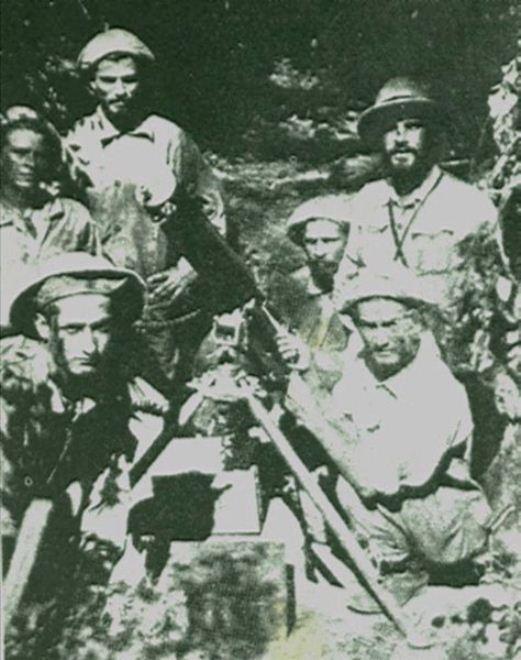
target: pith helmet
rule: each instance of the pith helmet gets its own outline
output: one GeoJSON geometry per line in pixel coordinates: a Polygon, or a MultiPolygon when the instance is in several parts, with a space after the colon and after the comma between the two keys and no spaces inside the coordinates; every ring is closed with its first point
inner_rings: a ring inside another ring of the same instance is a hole
{"type": "Polygon", "coordinates": [[[365,110],[359,118],[358,129],[360,137],[369,144],[373,144],[394,123],[400,119],[413,118],[419,118],[440,126],[446,126],[448,118],[437,102],[433,99],[425,85],[408,78],[393,78],[385,83],[377,95],[374,105],[365,110]]]}
{"type": "Polygon", "coordinates": [[[144,305],[145,285],[137,274],[129,270],[115,267],[107,258],[80,252],[71,252],[50,258],[33,267],[27,267],[17,292],[13,297],[10,308],[10,324],[13,329],[28,336],[37,336],[34,324],[37,313],[53,302],[73,295],[94,293],[117,296],[118,303],[122,306],[129,324],[135,321],[141,314],[144,305]]]}
{"type": "Polygon", "coordinates": [[[78,56],[78,66],[83,69],[89,69],[103,59],[109,55],[116,54],[120,54],[129,55],[141,60],[151,63],[155,61],[155,56],[145,43],[132,33],[126,30],[119,28],[114,28],[100,33],[95,36],[87,43],[78,56]]]}
{"type": "Polygon", "coordinates": [[[303,230],[308,222],[315,219],[325,219],[330,220],[342,226],[347,232],[352,221],[354,220],[351,206],[351,196],[345,195],[326,195],[313,198],[301,204],[293,211],[288,220],[287,225],[287,235],[292,241],[298,245],[302,245],[303,230]]]}

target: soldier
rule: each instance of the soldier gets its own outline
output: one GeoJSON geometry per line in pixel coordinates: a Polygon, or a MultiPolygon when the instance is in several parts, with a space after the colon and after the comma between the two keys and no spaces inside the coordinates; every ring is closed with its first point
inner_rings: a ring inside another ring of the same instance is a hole
{"type": "Polygon", "coordinates": [[[1,254],[2,326],[7,325],[7,308],[11,290],[18,280],[21,266],[34,263],[63,252],[84,251],[95,254],[99,248],[97,230],[86,208],[76,201],[60,196],[54,188],[54,180],[59,177],[61,148],[58,136],[32,109],[23,107],[13,107],[6,112],[1,127],[0,246],[1,254]]]}
{"type": "Polygon", "coordinates": [[[473,425],[466,392],[443,361],[431,334],[425,331],[424,314],[431,301],[426,296],[419,279],[394,269],[392,274],[380,275],[365,271],[348,290],[343,311],[351,316],[363,342],[363,350],[345,368],[345,374],[335,387],[326,414],[343,433],[316,437],[333,461],[340,475],[336,488],[338,502],[350,519],[355,531],[389,583],[404,600],[429,579],[457,582],[477,578],[472,560],[486,547],[490,510],[480,487],[471,479],[469,471],[473,425]]]}
{"type": "Polygon", "coordinates": [[[166,213],[164,204],[175,192],[202,198],[207,216],[222,233],[225,229],[224,211],[219,185],[192,139],[177,124],[148,111],[145,85],[150,81],[150,69],[155,59],[149,48],[136,35],[121,29],[112,29],[97,35],[87,43],[78,58],[78,66],[88,78],[89,89],[98,102],[95,112],[79,120],[65,140],[74,164],[90,181],[88,194],[94,218],[99,225],[104,250],[116,264],[133,269],[146,280],[148,292],[145,333],[166,379],[172,380],[177,357],[168,320],[168,305],[193,277],[193,272],[181,255],[170,222],[160,222],[166,213]],[[163,216],[154,212],[162,206],[163,216]]]}
{"type": "Polygon", "coordinates": [[[352,216],[349,195],[330,195],[311,199],[297,207],[288,220],[287,229],[288,237],[304,251],[306,260],[304,265],[281,280],[280,276],[274,276],[271,281],[268,296],[279,316],[292,328],[293,332],[279,332],[278,344],[282,357],[296,369],[303,370],[307,368],[312,357],[316,366],[322,368],[323,383],[326,387],[328,379],[338,377],[338,356],[346,349],[349,335],[343,322],[334,308],[331,297],[335,275],[347,244],[352,216]]]}
{"type": "Polygon", "coordinates": [[[397,78],[388,81],[378,93],[375,104],[362,113],[359,122],[359,134],[367,145],[382,153],[388,172],[388,178],[367,184],[355,197],[353,205],[354,216],[360,221],[352,232],[347,254],[340,267],[337,280],[340,291],[343,281],[353,275],[353,260],[361,267],[371,267],[383,271],[392,264],[398,263],[411,269],[423,277],[424,286],[431,286],[442,302],[447,294],[448,275],[458,264],[458,247],[465,238],[494,225],[497,212],[485,193],[443,171],[438,165],[447,118],[443,110],[420,84],[413,80],[397,78]]]}
{"type": "MultiPolygon", "coordinates": [[[[126,507],[129,496],[128,470],[132,464],[159,432],[166,409],[165,399],[142,379],[134,377],[129,359],[132,354],[132,324],[141,314],[145,288],[139,277],[130,271],[116,268],[104,258],[83,253],[70,253],[44,261],[20,289],[11,306],[11,324],[22,334],[1,340],[1,368],[2,534],[5,561],[9,559],[25,511],[35,497],[51,498],[57,505],[60,529],[72,531],[80,525],[84,535],[94,532],[120,549],[126,534],[126,507]],[[66,504],[65,492],[70,496],[70,506],[66,504]]],[[[59,556],[63,548],[53,548],[54,555],[59,556]]]]}

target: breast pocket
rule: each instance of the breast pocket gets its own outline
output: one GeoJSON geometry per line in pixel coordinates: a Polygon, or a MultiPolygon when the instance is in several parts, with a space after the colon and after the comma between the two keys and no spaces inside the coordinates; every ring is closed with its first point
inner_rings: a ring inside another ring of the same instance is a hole
{"type": "Polygon", "coordinates": [[[359,239],[358,251],[358,255],[365,266],[383,269],[393,263],[395,259],[396,247],[392,234],[389,227],[384,225],[369,225],[364,227],[363,231],[359,239]]]}
{"type": "Polygon", "coordinates": [[[447,229],[442,229],[435,232],[420,232],[416,231],[411,233],[411,241],[413,248],[415,265],[415,270],[420,274],[441,273],[451,269],[455,265],[456,257],[456,249],[455,251],[456,240],[454,231],[447,229]]]}

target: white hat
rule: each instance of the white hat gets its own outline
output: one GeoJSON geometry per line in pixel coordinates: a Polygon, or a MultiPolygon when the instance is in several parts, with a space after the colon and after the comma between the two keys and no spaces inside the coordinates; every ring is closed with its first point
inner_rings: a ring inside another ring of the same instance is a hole
{"type": "Polygon", "coordinates": [[[137,58],[151,62],[155,62],[155,57],[151,50],[134,34],[126,30],[118,28],[114,28],[98,34],[89,41],[79,54],[77,62],[79,67],[84,68],[90,68],[108,55],[115,54],[124,54],[133,56],[137,58]]]}
{"type": "Polygon", "coordinates": [[[354,220],[351,207],[352,196],[344,194],[332,194],[313,198],[299,205],[292,213],[287,222],[287,233],[289,238],[299,246],[302,242],[302,235],[304,227],[310,220],[317,219],[326,219],[338,223],[348,229],[350,224],[354,220]]]}
{"type": "Polygon", "coordinates": [[[413,307],[435,307],[438,303],[437,297],[425,279],[406,268],[399,265],[383,273],[376,272],[368,268],[361,269],[357,275],[348,281],[342,292],[338,292],[335,297],[338,309],[345,313],[351,313],[358,302],[375,298],[386,298],[393,299],[413,307]]]}

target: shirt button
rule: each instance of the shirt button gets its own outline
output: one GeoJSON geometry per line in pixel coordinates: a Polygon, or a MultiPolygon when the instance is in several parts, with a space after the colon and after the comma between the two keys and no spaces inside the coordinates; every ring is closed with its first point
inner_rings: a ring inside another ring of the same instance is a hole
{"type": "Polygon", "coordinates": [[[28,488],[32,487],[34,483],[33,479],[29,476],[25,476],[24,479],[24,485],[28,488]]]}

